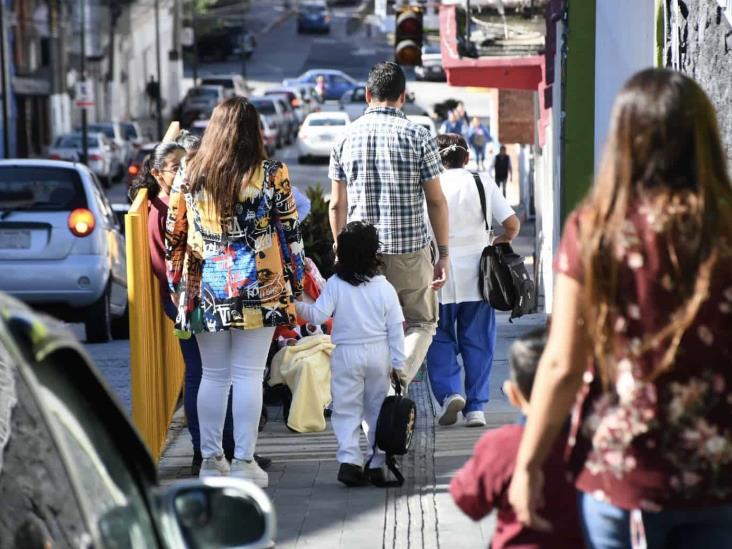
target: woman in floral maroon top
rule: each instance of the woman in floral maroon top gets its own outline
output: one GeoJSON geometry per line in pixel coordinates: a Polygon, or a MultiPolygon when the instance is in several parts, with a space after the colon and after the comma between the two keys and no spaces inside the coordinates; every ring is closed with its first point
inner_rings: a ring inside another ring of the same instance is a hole
{"type": "Polygon", "coordinates": [[[568,219],[556,263],[557,277],[551,334],[532,392],[531,411],[522,440],[509,498],[521,521],[540,530],[548,526],[541,516],[541,465],[576,400],[569,454],[580,497],[584,530],[591,547],[661,547],[732,547],[732,239],[732,188],[727,174],[714,109],[700,87],[681,73],[653,69],[636,74],[626,85],[616,100],[607,148],[596,183],[588,198],[568,219]]]}

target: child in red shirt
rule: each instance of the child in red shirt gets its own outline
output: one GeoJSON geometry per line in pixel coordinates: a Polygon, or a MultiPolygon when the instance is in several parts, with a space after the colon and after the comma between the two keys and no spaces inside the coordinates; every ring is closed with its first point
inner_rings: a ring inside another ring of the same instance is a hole
{"type": "MultiPolygon", "coordinates": [[[[508,499],[508,490],[512,477],[519,445],[523,431],[523,425],[515,424],[488,431],[476,445],[474,454],[464,466],[457,472],[450,485],[450,492],[459,508],[473,519],[478,520],[489,514],[493,509],[497,509],[497,526],[491,545],[491,549],[512,548],[571,549],[584,547],[578,512],[576,491],[568,478],[563,458],[566,436],[557,441],[544,466],[544,498],[546,503],[542,513],[553,525],[552,532],[542,532],[528,528],[518,521],[508,499]]],[[[546,341],[546,329],[540,329],[531,332],[514,343],[509,352],[510,380],[505,381],[504,390],[512,405],[526,413],[537,366],[546,341]]]]}

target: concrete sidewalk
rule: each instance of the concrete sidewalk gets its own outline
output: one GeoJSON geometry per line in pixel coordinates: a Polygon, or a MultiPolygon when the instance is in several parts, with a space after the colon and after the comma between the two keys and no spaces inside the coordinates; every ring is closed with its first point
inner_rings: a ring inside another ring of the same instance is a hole
{"type": "MultiPolygon", "coordinates": [[[[487,428],[466,428],[462,423],[449,427],[437,426],[428,386],[423,374],[410,387],[410,396],[417,402],[418,418],[413,448],[400,462],[407,482],[401,488],[385,489],[370,487],[349,489],[337,482],[336,441],[330,427],[324,433],[300,434],[289,431],[281,421],[271,420],[259,437],[257,452],[274,460],[269,472],[270,486],[267,490],[275,506],[278,526],[277,546],[286,548],[311,547],[360,549],[409,547],[458,549],[488,546],[494,527],[493,515],[477,524],[461,513],[454,504],[447,490],[452,475],[471,455],[474,444],[484,431],[514,421],[517,415],[499,389],[507,376],[507,350],[513,339],[546,321],[544,315],[530,315],[509,324],[507,315],[502,313],[498,315],[498,334],[491,380],[491,400],[486,408],[487,428]]],[[[192,449],[182,416],[177,416],[169,434],[169,443],[160,464],[159,473],[163,483],[189,476],[192,449]]]]}

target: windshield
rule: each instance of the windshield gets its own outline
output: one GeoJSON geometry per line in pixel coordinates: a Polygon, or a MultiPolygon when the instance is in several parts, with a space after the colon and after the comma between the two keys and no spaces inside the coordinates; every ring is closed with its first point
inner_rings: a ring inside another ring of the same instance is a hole
{"type": "Polygon", "coordinates": [[[203,79],[201,84],[208,85],[220,85],[226,88],[234,88],[234,84],[233,80],[229,79],[203,79]]]}
{"type": "Polygon", "coordinates": [[[53,168],[22,166],[0,167],[0,210],[10,210],[14,208],[28,209],[31,205],[33,210],[52,211],[67,211],[88,206],[79,174],[75,170],[60,168],[53,168]]]}
{"type": "Polygon", "coordinates": [[[130,123],[122,123],[122,128],[124,137],[128,140],[135,139],[139,137],[137,130],[134,124],[130,123]]]}
{"type": "Polygon", "coordinates": [[[253,104],[259,113],[268,115],[272,115],[276,114],[276,110],[273,102],[265,101],[252,101],[251,103],[253,104]]]}
{"type": "Polygon", "coordinates": [[[104,133],[106,137],[113,139],[115,138],[115,134],[114,129],[111,125],[105,125],[91,124],[88,128],[88,132],[104,133]]]}
{"type": "MultiPolygon", "coordinates": [[[[61,136],[56,140],[55,147],[62,148],[67,148],[82,149],[82,136],[78,135],[72,135],[70,136],[61,136]]],[[[87,136],[87,148],[99,148],[99,139],[94,136],[87,136]]]]}
{"type": "Polygon", "coordinates": [[[431,45],[425,45],[423,49],[423,53],[428,54],[437,54],[441,53],[441,50],[439,46],[431,45]]]}
{"type": "Polygon", "coordinates": [[[193,98],[212,99],[218,99],[218,94],[217,90],[208,88],[191,88],[188,93],[189,97],[193,98]]]}
{"type": "Polygon", "coordinates": [[[310,126],[346,126],[346,121],[341,118],[316,118],[310,120],[308,124],[310,126]]]}

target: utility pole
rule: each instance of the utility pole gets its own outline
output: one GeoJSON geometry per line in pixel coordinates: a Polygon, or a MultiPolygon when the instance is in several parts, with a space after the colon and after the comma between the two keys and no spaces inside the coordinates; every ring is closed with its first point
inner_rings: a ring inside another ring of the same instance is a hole
{"type": "Polygon", "coordinates": [[[161,102],[162,91],[161,72],[160,36],[159,13],[159,0],[155,0],[155,29],[157,73],[158,89],[158,94],[156,100],[156,106],[157,128],[158,138],[162,140],[163,134],[163,128],[161,102]]]}
{"type": "MultiPolygon", "coordinates": [[[[81,44],[80,51],[81,55],[80,70],[82,82],[85,84],[87,83],[86,78],[86,28],[85,6],[86,0],[79,0],[80,20],[80,31],[81,44]]],[[[88,128],[87,111],[86,107],[82,106],[81,111],[82,143],[82,155],[81,162],[86,165],[88,161],[88,128]]]]}
{"type": "Polygon", "coordinates": [[[199,57],[197,39],[196,22],[197,6],[195,0],[194,0],[192,4],[192,13],[191,24],[193,32],[193,84],[195,88],[197,86],[198,74],[198,69],[199,57]]]}
{"type": "Polygon", "coordinates": [[[6,38],[5,17],[5,0],[0,0],[0,70],[2,74],[0,76],[0,83],[2,90],[2,100],[3,148],[3,158],[7,159],[10,156],[9,151],[9,127],[8,104],[9,87],[8,86],[6,61],[5,42],[6,38]]]}

